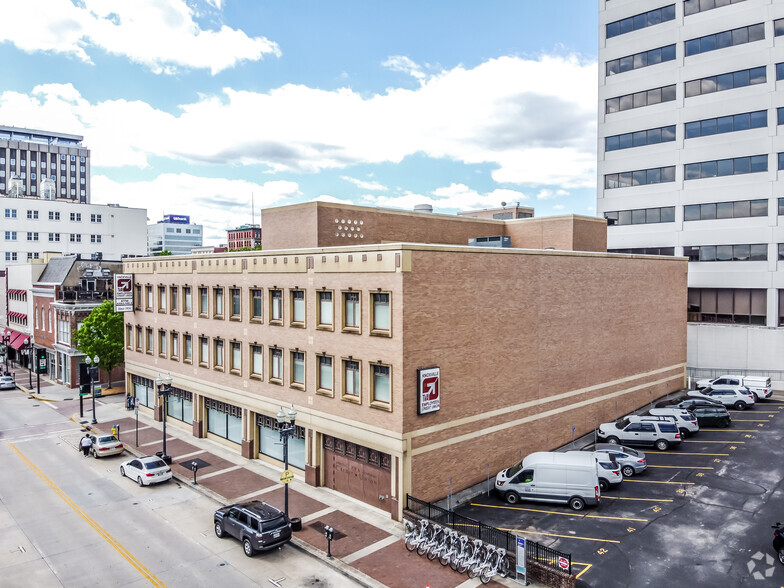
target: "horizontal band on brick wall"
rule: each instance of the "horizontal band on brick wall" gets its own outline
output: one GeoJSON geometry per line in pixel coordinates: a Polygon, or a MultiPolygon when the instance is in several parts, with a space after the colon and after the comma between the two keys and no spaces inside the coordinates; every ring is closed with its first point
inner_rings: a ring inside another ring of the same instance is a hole
{"type": "MultiPolygon", "coordinates": [[[[479,437],[535,421],[568,411],[580,408],[645,389],[657,385],[683,379],[683,374],[678,374],[653,381],[649,381],[633,387],[585,400],[566,406],[528,416],[505,423],[452,438],[447,440],[416,448],[411,451],[412,456],[418,455],[470,440],[475,440],[479,437]]],[[[532,404],[539,404],[552,401],[555,396],[548,399],[543,399],[532,404]]],[[[507,409],[503,412],[507,412],[511,409],[507,409]]]]}

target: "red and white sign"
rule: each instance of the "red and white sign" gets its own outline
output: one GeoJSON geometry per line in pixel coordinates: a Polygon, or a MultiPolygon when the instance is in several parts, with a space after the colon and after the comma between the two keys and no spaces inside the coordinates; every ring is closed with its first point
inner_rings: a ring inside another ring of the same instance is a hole
{"type": "Polygon", "coordinates": [[[114,281],[115,288],[114,297],[115,312],[134,312],[133,301],[134,294],[133,289],[133,274],[114,274],[114,281]]]}
{"type": "Polygon", "coordinates": [[[441,407],[440,372],[440,367],[433,367],[424,369],[417,370],[418,378],[418,414],[425,414],[438,411],[441,407]]]}
{"type": "Polygon", "coordinates": [[[559,557],[558,559],[558,563],[559,567],[565,570],[567,570],[569,566],[568,558],[564,557],[559,557]]]}

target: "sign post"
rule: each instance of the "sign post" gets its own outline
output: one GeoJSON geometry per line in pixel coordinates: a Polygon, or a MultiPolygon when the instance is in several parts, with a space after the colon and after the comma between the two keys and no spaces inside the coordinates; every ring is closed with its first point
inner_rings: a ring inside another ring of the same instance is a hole
{"type": "Polygon", "coordinates": [[[526,539],[523,537],[517,536],[516,563],[516,571],[515,578],[517,582],[528,586],[526,564],[527,550],[526,539]],[[524,576],[523,577],[521,582],[520,575],[524,576]]]}

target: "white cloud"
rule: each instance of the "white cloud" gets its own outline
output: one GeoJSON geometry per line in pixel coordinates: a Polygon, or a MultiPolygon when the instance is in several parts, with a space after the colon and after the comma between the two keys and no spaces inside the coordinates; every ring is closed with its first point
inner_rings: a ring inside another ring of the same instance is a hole
{"type": "Polygon", "coordinates": [[[347,176],[341,176],[341,179],[351,183],[360,188],[366,190],[376,191],[380,191],[387,190],[387,187],[376,181],[368,181],[355,178],[347,176]]]}
{"type": "Polygon", "coordinates": [[[407,74],[421,81],[425,79],[426,75],[418,64],[406,56],[397,55],[395,56],[391,56],[380,65],[394,71],[399,71],[407,74]]]}
{"type": "Polygon", "coordinates": [[[560,189],[552,189],[546,188],[542,189],[537,193],[536,198],[540,200],[554,199],[560,197],[568,196],[570,194],[566,190],[560,189]]]}
{"type": "Polygon", "coordinates": [[[431,204],[434,209],[445,210],[468,210],[500,207],[502,202],[512,203],[527,199],[526,195],[518,191],[506,189],[497,189],[484,194],[477,192],[465,185],[454,183],[448,186],[441,187],[433,191],[431,196],[410,192],[395,196],[381,196],[369,195],[364,198],[371,205],[393,208],[411,209],[418,204],[431,204]]]}
{"type": "Polygon", "coordinates": [[[103,175],[92,176],[92,202],[100,204],[117,203],[138,208],[146,208],[151,223],[161,220],[164,214],[185,214],[190,216],[192,221],[205,227],[205,244],[226,243],[226,230],[246,222],[250,223],[252,218],[251,201],[253,195],[255,222],[259,223],[259,213],[262,208],[287,204],[289,200],[301,194],[297,183],[288,181],[271,181],[259,184],[242,180],[201,177],[182,173],[178,174],[163,174],[150,181],[117,182],[103,175]]]}
{"type": "Polygon", "coordinates": [[[353,201],[344,199],[337,198],[330,195],[324,195],[326,194],[317,196],[313,201],[317,201],[324,202],[342,204],[356,204],[353,201]]]}
{"type": "Polygon", "coordinates": [[[596,63],[583,63],[577,57],[545,56],[535,60],[512,57],[495,58],[469,70],[459,67],[428,78],[416,89],[394,89],[367,97],[346,88],[329,91],[289,84],[264,93],[226,88],[218,95],[204,96],[191,103],[181,105],[179,113],[172,115],[140,101],[108,100],[90,104],[73,86],[52,84],[35,87],[29,96],[9,91],[0,94],[0,122],[34,128],[51,128],[84,135],[86,144],[92,149],[94,166],[145,166],[149,155],[196,163],[263,165],[273,172],[292,171],[309,173],[361,164],[396,163],[413,154],[491,167],[495,182],[524,186],[564,188],[595,187],[596,63]]]}
{"type": "MultiPolygon", "coordinates": [[[[266,55],[281,55],[277,44],[263,37],[249,37],[242,31],[222,25],[218,30],[204,30],[195,21],[196,11],[184,0],[85,0],[75,4],[70,0],[37,0],[8,3],[3,9],[3,26],[0,30],[0,42],[8,41],[27,53],[43,52],[62,53],[92,64],[90,55],[95,49],[121,55],[158,73],[172,74],[181,68],[209,69],[213,75],[246,60],[258,61],[266,55]]],[[[207,0],[217,9],[221,9],[221,0],[207,0]]]]}

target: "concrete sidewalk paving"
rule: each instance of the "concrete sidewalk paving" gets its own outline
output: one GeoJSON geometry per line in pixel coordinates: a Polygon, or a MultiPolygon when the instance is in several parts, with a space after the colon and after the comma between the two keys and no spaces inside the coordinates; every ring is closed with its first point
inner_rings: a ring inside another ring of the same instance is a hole
{"type": "MultiPolygon", "coordinates": [[[[479,578],[471,579],[433,561],[407,551],[403,544],[403,527],[385,512],[328,489],[307,485],[299,475],[289,484],[289,514],[302,519],[302,530],[295,533],[291,541],[294,546],[329,564],[359,585],[370,587],[413,588],[467,588],[481,585],[479,578]],[[336,530],[331,546],[332,558],[327,558],[327,541],[323,532],[326,524],[336,530]]],[[[220,505],[258,499],[284,510],[284,491],[279,469],[258,460],[247,460],[229,448],[209,439],[199,439],[173,424],[170,418],[167,428],[167,452],[172,458],[172,471],[177,480],[211,497],[220,505]],[[195,486],[191,463],[199,459],[195,486]]],[[[162,424],[145,415],[126,410],[123,395],[96,398],[97,425],[90,425],[92,398],[84,398],[84,417],[80,417],[78,391],[50,383],[37,394],[17,378],[20,389],[42,401],[49,401],[56,410],[87,429],[108,433],[117,425],[125,447],[132,455],[152,455],[162,450],[162,424]]],[[[519,584],[508,578],[494,578],[490,585],[514,586],[519,584]]]]}

